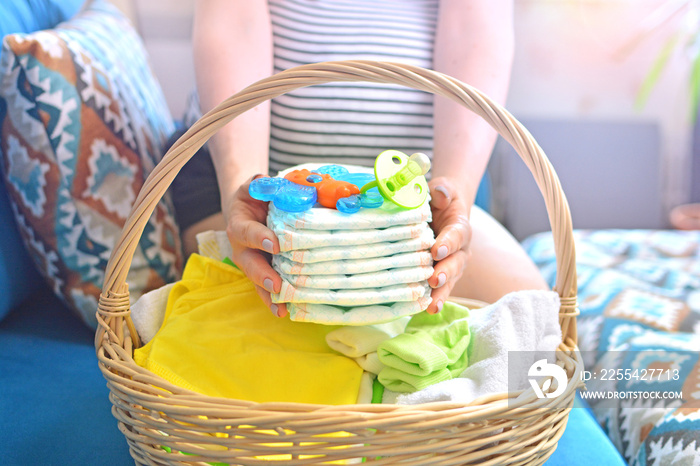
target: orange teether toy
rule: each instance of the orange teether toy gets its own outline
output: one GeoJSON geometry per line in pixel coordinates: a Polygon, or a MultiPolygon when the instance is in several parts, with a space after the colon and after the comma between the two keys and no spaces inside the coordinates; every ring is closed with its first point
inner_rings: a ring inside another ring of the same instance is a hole
{"type": "Polygon", "coordinates": [[[338,200],[353,195],[359,195],[360,191],[358,187],[351,183],[334,179],[329,175],[312,172],[307,169],[299,169],[288,173],[285,178],[295,183],[307,186],[315,187],[317,189],[318,201],[322,206],[335,209],[338,200]]]}

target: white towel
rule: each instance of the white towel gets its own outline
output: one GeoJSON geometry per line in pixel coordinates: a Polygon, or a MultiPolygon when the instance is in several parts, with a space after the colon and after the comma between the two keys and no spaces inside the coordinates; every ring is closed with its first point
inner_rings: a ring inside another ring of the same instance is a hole
{"type": "Polygon", "coordinates": [[[131,306],[131,317],[141,341],[145,344],[153,338],[160,328],[164,319],[169,293],[174,284],[168,284],[144,294],[131,306]]]}
{"type": "Polygon", "coordinates": [[[420,391],[398,397],[396,403],[401,404],[415,404],[440,401],[449,401],[467,403],[483,395],[506,392],[528,388],[528,369],[535,361],[544,358],[552,362],[555,352],[562,340],[559,318],[560,300],[555,292],[530,290],[511,293],[505,296],[495,303],[480,310],[473,310],[470,317],[470,330],[473,338],[469,348],[470,364],[460,377],[433,385],[420,391]],[[509,379],[508,351],[517,352],[518,362],[524,368],[509,379]]]}
{"type": "Polygon", "coordinates": [[[198,246],[198,251],[200,255],[216,260],[222,260],[228,257],[230,260],[233,256],[232,247],[225,231],[219,231],[207,230],[196,235],[196,238],[198,246]]]}

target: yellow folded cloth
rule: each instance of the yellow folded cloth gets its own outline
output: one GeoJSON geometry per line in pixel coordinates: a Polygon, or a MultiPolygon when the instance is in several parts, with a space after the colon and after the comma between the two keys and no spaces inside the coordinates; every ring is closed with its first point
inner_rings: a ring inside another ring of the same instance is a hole
{"type": "Polygon", "coordinates": [[[163,325],[151,341],[134,352],[135,362],[172,383],[202,394],[261,402],[296,402],[338,405],[356,403],[363,371],[354,361],[331,350],[326,343],[326,334],[338,327],[291,321],[287,318],[274,317],[258,296],[252,283],[235,267],[194,254],[188,261],[181,281],[175,284],[170,293],[163,325]]]}

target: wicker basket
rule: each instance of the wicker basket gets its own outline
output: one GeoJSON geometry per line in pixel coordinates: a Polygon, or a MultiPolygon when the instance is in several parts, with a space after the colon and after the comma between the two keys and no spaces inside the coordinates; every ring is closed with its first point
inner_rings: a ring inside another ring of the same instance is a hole
{"type": "Polygon", "coordinates": [[[473,88],[443,74],[411,66],[371,61],[340,61],[301,66],[280,73],[253,84],[205,115],[171,148],[144,183],[108,264],[97,313],[99,325],[95,341],[99,365],[109,386],[113,412],[138,464],[205,464],[213,462],[253,465],[275,460],[290,465],[364,461],[377,464],[436,465],[518,465],[543,464],[552,453],[565,428],[583,367],[576,346],[576,290],[575,255],[569,207],[555,172],[538,144],[512,115],[473,88]],[[399,84],[450,98],[477,113],[516,149],[535,177],[545,201],[554,238],[558,271],[555,289],[561,298],[560,320],[564,341],[556,358],[570,377],[563,396],[539,399],[531,388],[515,402],[520,392],[493,394],[466,405],[444,402],[419,405],[354,405],[332,406],[291,403],[263,403],[208,397],[174,386],[135,364],[131,351],[140,344],[130,317],[128,288],[125,281],[139,237],[155,206],[185,163],[218,129],[240,114],[273,97],[304,86],[340,81],[362,81],[399,84]]]}

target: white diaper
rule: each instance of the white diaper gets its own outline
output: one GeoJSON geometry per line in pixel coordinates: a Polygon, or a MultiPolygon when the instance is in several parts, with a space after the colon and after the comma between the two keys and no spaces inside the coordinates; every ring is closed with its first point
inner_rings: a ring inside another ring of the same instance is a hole
{"type": "Polygon", "coordinates": [[[430,249],[434,245],[435,239],[432,230],[428,228],[421,237],[400,241],[359,245],[351,247],[325,247],[309,249],[300,249],[282,252],[279,254],[295,262],[310,263],[335,260],[341,260],[367,258],[386,256],[407,252],[412,252],[430,249]]]}
{"type": "Polygon", "coordinates": [[[278,255],[273,256],[272,265],[278,271],[286,274],[299,275],[325,275],[358,274],[405,267],[432,266],[433,260],[430,251],[419,251],[385,257],[321,262],[307,264],[295,262],[278,255]]]}
{"type": "Polygon", "coordinates": [[[389,304],[347,307],[337,306],[326,304],[302,303],[290,303],[286,305],[291,320],[295,321],[337,325],[367,325],[392,321],[404,316],[413,315],[426,309],[431,301],[429,294],[417,300],[409,302],[398,302],[389,304]]]}
{"type": "Polygon", "coordinates": [[[400,302],[415,301],[422,297],[430,295],[431,289],[425,280],[420,283],[413,283],[376,288],[341,290],[328,290],[299,287],[295,287],[287,282],[283,282],[279,293],[271,293],[272,302],[277,303],[331,303],[338,306],[356,306],[400,302]]]}
{"type": "Polygon", "coordinates": [[[296,275],[280,273],[281,278],[286,282],[293,286],[300,287],[326,289],[352,289],[382,287],[398,284],[421,282],[431,277],[434,271],[432,267],[428,266],[420,266],[418,267],[409,267],[385,270],[374,272],[350,275],[296,275]]]}
{"type": "Polygon", "coordinates": [[[400,241],[424,237],[430,228],[426,223],[396,226],[383,229],[353,230],[298,230],[288,226],[281,222],[268,217],[268,226],[275,234],[279,241],[281,251],[285,251],[326,247],[351,246],[400,241]]]}

